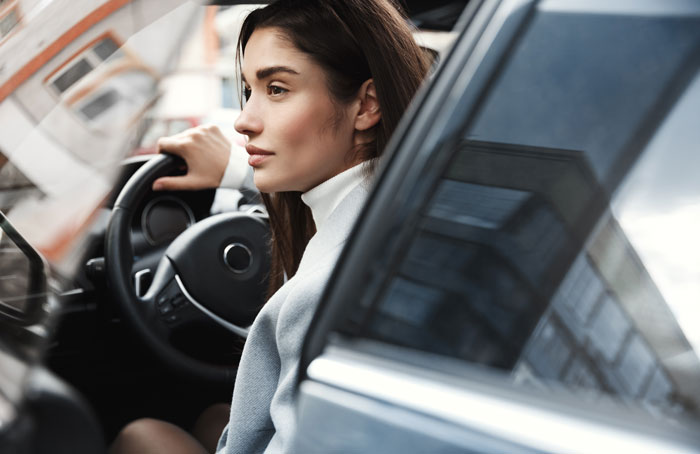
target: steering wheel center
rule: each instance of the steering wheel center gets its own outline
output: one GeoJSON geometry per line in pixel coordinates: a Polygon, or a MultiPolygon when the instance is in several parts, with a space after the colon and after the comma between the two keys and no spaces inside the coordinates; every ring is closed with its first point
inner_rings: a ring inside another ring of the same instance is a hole
{"type": "Polygon", "coordinates": [[[249,248],[242,244],[237,242],[227,245],[223,254],[224,262],[229,269],[236,274],[240,274],[244,273],[250,269],[252,262],[252,254],[249,248]]]}

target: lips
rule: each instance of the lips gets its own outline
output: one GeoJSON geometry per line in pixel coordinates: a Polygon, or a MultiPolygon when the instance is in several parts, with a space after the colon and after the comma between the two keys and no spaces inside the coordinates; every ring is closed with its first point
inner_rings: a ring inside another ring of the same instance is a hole
{"type": "Polygon", "coordinates": [[[253,167],[256,167],[260,165],[271,156],[275,154],[274,153],[254,146],[250,144],[246,145],[246,150],[249,155],[248,164],[253,167]]]}

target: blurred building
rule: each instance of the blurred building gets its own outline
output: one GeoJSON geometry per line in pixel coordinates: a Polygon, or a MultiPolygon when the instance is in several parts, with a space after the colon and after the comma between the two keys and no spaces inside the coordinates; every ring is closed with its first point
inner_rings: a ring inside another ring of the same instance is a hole
{"type": "Polygon", "coordinates": [[[59,264],[66,258],[72,242],[89,224],[96,210],[110,190],[119,163],[141,134],[141,118],[158,98],[158,82],[173,69],[182,43],[200,11],[199,5],[178,0],[149,1],[143,0],[5,0],[0,3],[0,151],[3,161],[1,170],[4,181],[0,201],[3,209],[31,243],[49,259],[59,264]]]}

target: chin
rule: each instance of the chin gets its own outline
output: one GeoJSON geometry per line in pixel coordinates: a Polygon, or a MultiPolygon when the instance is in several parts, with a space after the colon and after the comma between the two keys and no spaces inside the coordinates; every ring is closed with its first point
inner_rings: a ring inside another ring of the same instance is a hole
{"type": "Polygon", "coordinates": [[[257,179],[254,181],[256,189],[261,193],[267,193],[278,192],[273,189],[271,189],[263,183],[258,183],[257,179]]]}
{"type": "Polygon", "coordinates": [[[289,189],[285,184],[277,179],[264,175],[262,171],[256,170],[254,172],[254,183],[257,189],[262,193],[269,193],[291,191],[294,189],[289,189]]]}
{"type": "Polygon", "coordinates": [[[316,186],[304,175],[300,175],[289,171],[285,172],[272,172],[271,169],[255,168],[253,177],[256,188],[262,193],[289,192],[304,192],[316,186]]]}

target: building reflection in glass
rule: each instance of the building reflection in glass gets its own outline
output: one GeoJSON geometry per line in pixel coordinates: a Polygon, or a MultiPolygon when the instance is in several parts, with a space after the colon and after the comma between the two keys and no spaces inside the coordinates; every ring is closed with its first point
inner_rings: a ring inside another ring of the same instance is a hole
{"type": "Polygon", "coordinates": [[[695,412],[700,389],[700,363],[665,301],[609,209],[608,193],[599,185],[582,152],[487,143],[465,142],[454,158],[424,213],[396,276],[387,285],[368,330],[368,336],[509,371],[515,382],[580,390],[598,399],[609,395],[668,413],[695,412]]]}

